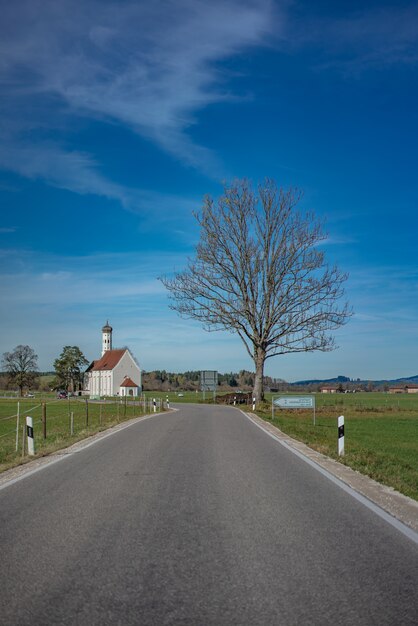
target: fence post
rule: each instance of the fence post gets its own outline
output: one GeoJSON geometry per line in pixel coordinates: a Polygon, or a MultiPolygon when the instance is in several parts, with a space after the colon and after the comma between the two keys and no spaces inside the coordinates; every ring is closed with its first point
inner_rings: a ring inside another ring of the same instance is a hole
{"type": "Polygon", "coordinates": [[[46,408],[46,404],[44,401],[42,404],[42,415],[43,435],[43,439],[45,440],[47,437],[47,427],[46,408]]]}

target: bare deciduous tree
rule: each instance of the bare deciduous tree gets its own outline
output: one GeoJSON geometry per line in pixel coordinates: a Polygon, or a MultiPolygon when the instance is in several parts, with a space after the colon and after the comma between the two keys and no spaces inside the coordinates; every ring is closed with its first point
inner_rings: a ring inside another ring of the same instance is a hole
{"type": "Polygon", "coordinates": [[[30,388],[37,377],[37,362],[38,358],[33,349],[27,345],[19,345],[11,352],[7,352],[3,354],[2,363],[4,369],[8,376],[8,380],[9,382],[17,385],[20,391],[20,395],[23,395],[23,389],[26,387],[30,388]]]}
{"type": "Polygon", "coordinates": [[[258,401],[263,398],[263,373],[266,359],[279,355],[294,352],[329,351],[335,348],[334,338],[328,333],[346,323],[351,314],[347,303],[338,304],[344,293],[343,284],[348,276],[335,267],[330,267],[325,261],[324,252],[317,246],[326,239],[321,222],[312,214],[302,215],[296,208],[301,194],[293,189],[285,191],[269,180],[258,186],[258,197],[246,180],[228,186],[216,204],[210,196],[205,198],[202,210],[195,215],[200,227],[200,238],[194,259],[189,260],[187,268],[173,277],[161,277],[162,282],[170,292],[172,308],[185,317],[200,321],[206,330],[227,330],[238,334],[255,364],[254,394],[258,401]]]}

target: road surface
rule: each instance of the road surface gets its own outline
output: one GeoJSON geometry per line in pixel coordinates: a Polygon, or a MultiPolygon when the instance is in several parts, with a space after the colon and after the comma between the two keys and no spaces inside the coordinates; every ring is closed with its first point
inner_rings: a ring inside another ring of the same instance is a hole
{"type": "Polygon", "coordinates": [[[64,459],[0,490],[0,623],[5,625],[92,624],[149,625],[180,624],[197,626],[209,624],[224,625],[400,625],[418,623],[418,545],[260,430],[236,408],[183,405],[175,413],[159,415],[137,423],[78,452],[64,455],[64,459]]]}

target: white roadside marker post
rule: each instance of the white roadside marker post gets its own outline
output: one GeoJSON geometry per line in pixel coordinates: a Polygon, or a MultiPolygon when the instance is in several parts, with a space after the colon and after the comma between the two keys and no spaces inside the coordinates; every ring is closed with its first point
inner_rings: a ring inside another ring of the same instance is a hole
{"type": "Polygon", "coordinates": [[[256,405],[256,399],[254,396],[253,399],[252,410],[255,411],[256,405]]]}
{"type": "Polygon", "coordinates": [[[156,411],[156,401],[154,397],[153,402],[153,408],[155,414],[156,411]]]}
{"type": "Polygon", "coordinates": [[[26,428],[25,424],[22,424],[22,457],[23,459],[25,455],[26,445],[26,428]]]}
{"type": "Polygon", "coordinates": [[[27,433],[28,449],[28,454],[32,456],[35,454],[34,438],[33,425],[33,418],[27,415],[26,420],[26,429],[27,433]]]}
{"type": "Polygon", "coordinates": [[[344,456],[344,416],[339,416],[338,419],[338,455],[340,456],[344,456]]]}
{"type": "Polygon", "coordinates": [[[18,400],[17,407],[17,414],[16,433],[16,452],[18,452],[19,442],[19,429],[20,411],[20,403],[18,400]]]}

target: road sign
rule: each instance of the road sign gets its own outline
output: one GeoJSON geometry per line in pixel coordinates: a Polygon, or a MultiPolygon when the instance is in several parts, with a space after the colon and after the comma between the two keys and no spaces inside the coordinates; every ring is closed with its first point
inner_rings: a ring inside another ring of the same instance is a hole
{"type": "Polygon", "coordinates": [[[218,371],[201,371],[201,391],[216,391],[218,383],[218,371]]]}
{"type": "Polygon", "coordinates": [[[274,405],[283,408],[315,408],[315,396],[282,396],[274,399],[273,401],[274,405]]]}
{"type": "Polygon", "coordinates": [[[313,408],[313,420],[314,426],[316,422],[315,409],[315,396],[313,395],[311,396],[279,396],[272,399],[272,419],[274,416],[274,410],[276,407],[280,408],[293,409],[300,409],[313,408]]]}

